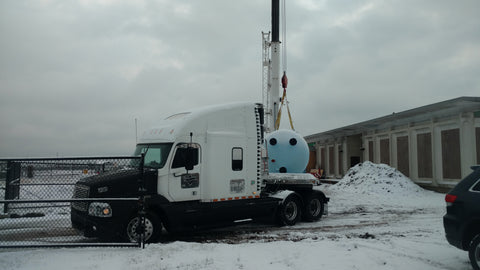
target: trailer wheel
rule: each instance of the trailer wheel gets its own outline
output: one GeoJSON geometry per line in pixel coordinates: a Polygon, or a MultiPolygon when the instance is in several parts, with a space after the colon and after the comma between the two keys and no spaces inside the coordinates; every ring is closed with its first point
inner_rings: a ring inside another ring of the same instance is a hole
{"type": "Polygon", "coordinates": [[[278,215],[278,220],[280,225],[285,225],[292,226],[296,224],[296,223],[300,218],[302,214],[302,210],[300,200],[294,195],[289,195],[282,203],[279,208],[278,215]]]}
{"type": "Polygon", "coordinates": [[[305,202],[305,208],[303,214],[303,219],[310,222],[319,220],[322,217],[324,209],[324,204],[322,198],[319,194],[315,193],[311,193],[306,197],[305,202]]]}
{"type": "MultiPolygon", "coordinates": [[[[148,212],[145,216],[145,242],[148,243],[156,242],[160,236],[162,229],[162,225],[161,221],[159,217],[153,213],[148,212]]],[[[139,229],[139,220],[138,216],[132,216],[129,220],[126,226],[126,238],[131,242],[137,242],[140,236],[139,229]]]]}

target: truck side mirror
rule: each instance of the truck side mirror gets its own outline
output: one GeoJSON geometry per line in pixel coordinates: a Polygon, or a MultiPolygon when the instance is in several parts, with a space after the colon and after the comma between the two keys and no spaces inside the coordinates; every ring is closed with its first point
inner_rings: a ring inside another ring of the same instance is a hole
{"type": "Polygon", "coordinates": [[[196,149],[192,147],[187,147],[185,153],[185,168],[187,171],[192,170],[193,170],[195,163],[196,165],[197,156],[196,158],[197,153],[196,149]]]}

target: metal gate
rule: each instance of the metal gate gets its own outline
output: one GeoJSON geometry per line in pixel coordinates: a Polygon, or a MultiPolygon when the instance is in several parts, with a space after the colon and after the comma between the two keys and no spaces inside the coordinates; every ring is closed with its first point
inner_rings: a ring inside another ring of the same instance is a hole
{"type": "MultiPolygon", "coordinates": [[[[108,203],[115,201],[123,201],[138,204],[139,229],[144,227],[140,224],[144,221],[143,196],[140,192],[138,197],[118,198],[89,198],[74,196],[75,183],[83,178],[115,171],[138,169],[140,173],[139,186],[139,192],[143,191],[143,157],[96,157],[94,158],[60,158],[38,159],[8,159],[0,160],[0,248],[98,246],[119,246],[144,247],[143,237],[139,237],[138,242],[123,241],[120,237],[106,240],[102,239],[85,237],[74,229],[71,220],[71,208],[77,205],[87,205],[93,202],[108,203]]],[[[138,232],[143,235],[142,231],[138,232]]]]}

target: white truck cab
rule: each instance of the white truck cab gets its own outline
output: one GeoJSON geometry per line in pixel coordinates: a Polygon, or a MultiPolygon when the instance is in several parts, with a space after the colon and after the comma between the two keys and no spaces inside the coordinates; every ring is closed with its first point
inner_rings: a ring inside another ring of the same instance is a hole
{"type": "Polygon", "coordinates": [[[145,161],[145,166],[152,162],[162,164],[158,169],[158,193],[172,202],[192,200],[199,200],[203,202],[213,202],[227,200],[235,200],[260,197],[262,160],[262,149],[260,116],[262,108],[260,104],[246,103],[235,103],[193,110],[172,115],[166,118],[156,126],[144,132],[139,141],[135,154],[139,154],[146,150],[145,161]],[[187,147],[193,147],[196,155],[193,170],[185,170],[184,158],[187,147]]]}
{"type": "MultiPolygon", "coordinates": [[[[146,212],[145,219],[145,239],[150,242],[158,240],[164,227],[170,232],[202,228],[211,226],[230,225],[240,220],[250,220],[272,216],[282,225],[293,225],[301,219],[308,221],[316,221],[325,213],[329,199],[320,191],[312,189],[316,179],[308,174],[268,174],[268,152],[264,145],[264,113],[262,104],[250,103],[233,103],[190,110],[167,117],[156,126],[144,132],[136,146],[135,155],[144,155],[142,175],[136,169],[124,172],[102,174],[77,181],[75,194],[82,194],[91,198],[136,196],[144,196],[146,212]],[[144,188],[137,182],[140,177],[144,179],[144,188]],[[100,194],[96,192],[100,188],[108,192],[100,194]]],[[[133,205],[119,204],[112,202],[99,205],[114,214],[107,216],[91,216],[86,208],[72,207],[71,217],[73,226],[84,232],[84,236],[101,236],[113,234],[134,242],[139,238],[138,227],[138,208],[133,205]]],[[[92,213],[103,213],[102,208],[92,213]]]]}

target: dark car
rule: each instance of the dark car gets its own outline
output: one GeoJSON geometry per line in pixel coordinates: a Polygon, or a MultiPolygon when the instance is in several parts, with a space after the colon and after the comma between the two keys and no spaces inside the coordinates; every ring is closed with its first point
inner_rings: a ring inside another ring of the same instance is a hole
{"type": "Polygon", "coordinates": [[[464,250],[468,251],[471,263],[474,269],[480,270],[480,165],[470,167],[474,171],[461,181],[446,195],[445,199],[447,206],[447,212],[443,219],[446,237],[450,244],[464,250]]]}

